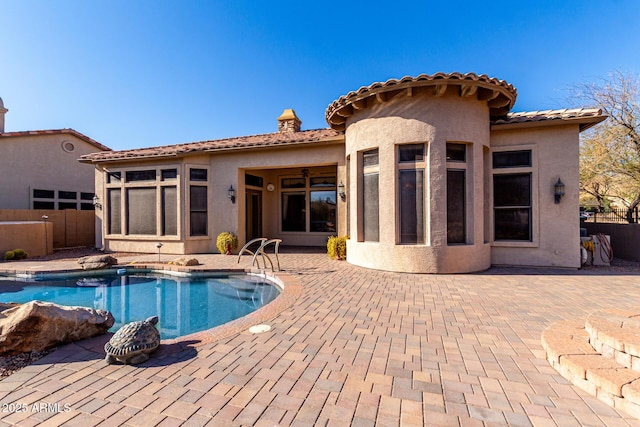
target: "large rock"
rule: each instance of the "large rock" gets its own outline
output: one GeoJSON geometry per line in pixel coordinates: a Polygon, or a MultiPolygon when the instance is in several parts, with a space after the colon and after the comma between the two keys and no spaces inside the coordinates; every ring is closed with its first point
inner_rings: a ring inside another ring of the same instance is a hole
{"type": "Polygon", "coordinates": [[[82,266],[83,270],[94,270],[99,269],[108,268],[118,263],[117,259],[111,256],[107,255],[97,255],[95,256],[89,256],[78,259],[78,263],[82,266]]]}
{"type": "Polygon", "coordinates": [[[114,323],[114,319],[111,312],[82,307],[69,307],[41,301],[31,301],[31,302],[11,307],[4,306],[4,310],[0,311],[0,356],[9,355],[32,351],[41,351],[61,344],[75,341],[101,334],[105,334],[114,323]]]}
{"type": "Polygon", "coordinates": [[[170,264],[180,266],[195,266],[200,265],[199,261],[197,259],[193,258],[178,258],[168,263],[170,264]]]}

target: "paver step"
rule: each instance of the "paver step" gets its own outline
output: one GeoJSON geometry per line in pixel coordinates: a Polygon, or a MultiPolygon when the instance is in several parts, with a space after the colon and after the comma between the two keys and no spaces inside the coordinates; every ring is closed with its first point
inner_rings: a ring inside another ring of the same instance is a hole
{"type": "Polygon", "coordinates": [[[640,419],[640,353],[640,313],[618,310],[594,312],[584,320],[564,320],[553,323],[543,331],[541,340],[549,362],[561,375],[575,385],[610,405],[640,419]]]}
{"type": "Polygon", "coordinates": [[[585,328],[589,335],[591,344],[597,352],[604,356],[615,360],[620,364],[627,368],[640,371],[640,322],[639,313],[621,310],[610,310],[606,311],[595,312],[588,316],[585,322],[585,328]]]}

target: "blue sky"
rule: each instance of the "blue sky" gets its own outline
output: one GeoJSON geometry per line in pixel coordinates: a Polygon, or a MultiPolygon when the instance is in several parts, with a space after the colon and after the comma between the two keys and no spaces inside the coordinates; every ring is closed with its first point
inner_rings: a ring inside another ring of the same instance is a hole
{"type": "Polygon", "coordinates": [[[144,0],[0,0],[0,96],[8,109],[5,131],[72,128],[116,150],[273,132],[283,108],[295,108],[305,130],[328,127],[323,116],[327,105],[340,96],[377,81],[442,71],[474,72],[504,79],[518,88],[518,98],[514,112],[568,107],[567,88],[619,70],[640,74],[640,3],[636,0],[589,1],[445,2],[422,1],[406,2],[347,1],[343,2],[144,0]]]}

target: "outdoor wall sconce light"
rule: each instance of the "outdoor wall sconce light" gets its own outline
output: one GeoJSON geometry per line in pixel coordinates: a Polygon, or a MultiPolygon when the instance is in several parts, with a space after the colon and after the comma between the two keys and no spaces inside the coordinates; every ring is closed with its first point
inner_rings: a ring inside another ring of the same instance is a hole
{"type": "Polygon", "coordinates": [[[555,183],[554,188],[554,192],[555,204],[559,204],[561,199],[565,194],[565,186],[563,182],[562,182],[560,178],[557,179],[559,180],[555,183]]]}
{"type": "Polygon", "coordinates": [[[102,209],[102,205],[99,200],[99,197],[96,195],[94,195],[93,200],[93,205],[98,209],[102,209]]]}
{"type": "Polygon", "coordinates": [[[309,169],[307,168],[303,168],[301,171],[304,178],[307,178],[309,175],[309,169]]]}
{"type": "Polygon", "coordinates": [[[338,194],[342,201],[345,201],[346,197],[345,188],[345,186],[341,180],[338,186],[338,194]]]}
{"type": "Polygon", "coordinates": [[[229,188],[227,191],[227,196],[233,204],[234,203],[235,203],[236,196],[234,188],[233,188],[231,184],[229,188]]]}

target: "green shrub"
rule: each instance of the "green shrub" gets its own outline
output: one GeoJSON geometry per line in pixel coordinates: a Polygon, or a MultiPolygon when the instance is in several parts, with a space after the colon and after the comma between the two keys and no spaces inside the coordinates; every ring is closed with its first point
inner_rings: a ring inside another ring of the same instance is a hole
{"type": "Polygon", "coordinates": [[[233,250],[237,249],[238,241],[237,236],[230,232],[222,232],[217,236],[216,245],[218,249],[221,254],[229,253],[233,250]]]}
{"type": "Polygon", "coordinates": [[[327,243],[327,253],[331,259],[344,260],[346,259],[346,243],[347,237],[345,236],[340,237],[336,236],[329,236],[327,243]]]}
{"type": "Polygon", "coordinates": [[[9,260],[13,260],[15,258],[15,254],[14,251],[10,251],[12,250],[5,252],[4,259],[8,261],[9,260]]]}
{"type": "Polygon", "coordinates": [[[28,257],[28,253],[21,249],[15,249],[13,250],[14,254],[14,259],[18,260],[25,259],[28,257]]]}

